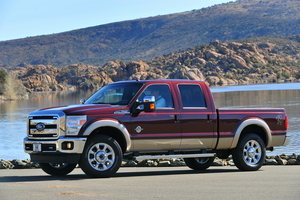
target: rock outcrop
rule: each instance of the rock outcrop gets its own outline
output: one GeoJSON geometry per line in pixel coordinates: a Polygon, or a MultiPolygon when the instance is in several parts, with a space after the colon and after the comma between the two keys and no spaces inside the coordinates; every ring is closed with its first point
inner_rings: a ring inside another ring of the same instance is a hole
{"type": "Polygon", "coordinates": [[[102,66],[93,66],[80,63],[68,65],[61,68],[57,68],[50,65],[28,65],[24,67],[19,67],[11,69],[17,76],[28,90],[33,91],[60,91],[70,89],[97,89],[111,82],[126,80],[161,79],[179,79],[202,80],[207,82],[211,85],[228,85],[251,84],[265,83],[288,82],[295,82],[300,80],[300,54],[296,52],[292,54],[281,49],[276,44],[268,43],[251,43],[223,42],[216,40],[209,44],[191,48],[185,51],[173,53],[166,55],[157,57],[149,61],[131,61],[126,63],[119,60],[109,62],[102,66]]]}

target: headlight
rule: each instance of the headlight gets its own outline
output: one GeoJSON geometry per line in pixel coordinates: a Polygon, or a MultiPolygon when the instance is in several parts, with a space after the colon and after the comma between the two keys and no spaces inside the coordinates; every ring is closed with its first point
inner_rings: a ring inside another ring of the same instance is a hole
{"type": "Polygon", "coordinates": [[[67,130],[66,135],[77,135],[82,126],[84,125],[87,120],[87,117],[84,115],[80,116],[67,116],[66,119],[66,124],[67,130]]]}

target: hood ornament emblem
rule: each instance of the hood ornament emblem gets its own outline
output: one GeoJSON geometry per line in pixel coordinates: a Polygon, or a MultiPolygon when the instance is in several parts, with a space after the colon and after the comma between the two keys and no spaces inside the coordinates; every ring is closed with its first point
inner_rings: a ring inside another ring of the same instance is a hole
{"type": "Polygon", "coordinates": [[[139,133],[144,129],[139,126],[137,126],[134,130],[138,133],[139,133]]]}
{"type": "Polygon", "coordinates": [[[45,124],[40,122],[41,123],[36,124],[36,129],[39,131],[43,131],[45,128],[46,127],[45,124]]]}

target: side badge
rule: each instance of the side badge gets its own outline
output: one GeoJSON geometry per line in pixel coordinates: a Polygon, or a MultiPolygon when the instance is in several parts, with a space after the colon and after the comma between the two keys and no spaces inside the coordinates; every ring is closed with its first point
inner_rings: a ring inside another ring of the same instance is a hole
{"type": "Polygon", "coordinates": [[[279,115],[275,118],[277,119],[277,123],[278,125],[282,125],[284,120],[281,115],[279,115]]]}
{"type": "Polygon", "coordinates": [[[139,133],[144,129],[139,126],[137,126],[134,130],[138,133],[139,133]]]}

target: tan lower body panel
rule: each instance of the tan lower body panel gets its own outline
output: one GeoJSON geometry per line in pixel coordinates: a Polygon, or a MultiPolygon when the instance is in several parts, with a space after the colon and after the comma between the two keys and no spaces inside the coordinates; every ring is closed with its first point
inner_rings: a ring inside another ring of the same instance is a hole
{"type": "Polygon", "coordinates": [[[133,142],[133,146],[134,150],[132,151],[159,151],[172,150],[179,149],[180,143],[181,140],[177,138],[178,139],[142,139],[134,140],[133,142]]]}
{"type": "Polygon", "coordinates": [[[276,135],[278,136],[274,135],[272,137],[272,142],[271,146],[280,146],[284,145],[286,138],[286,136],[284,135],[276,135]]]}

